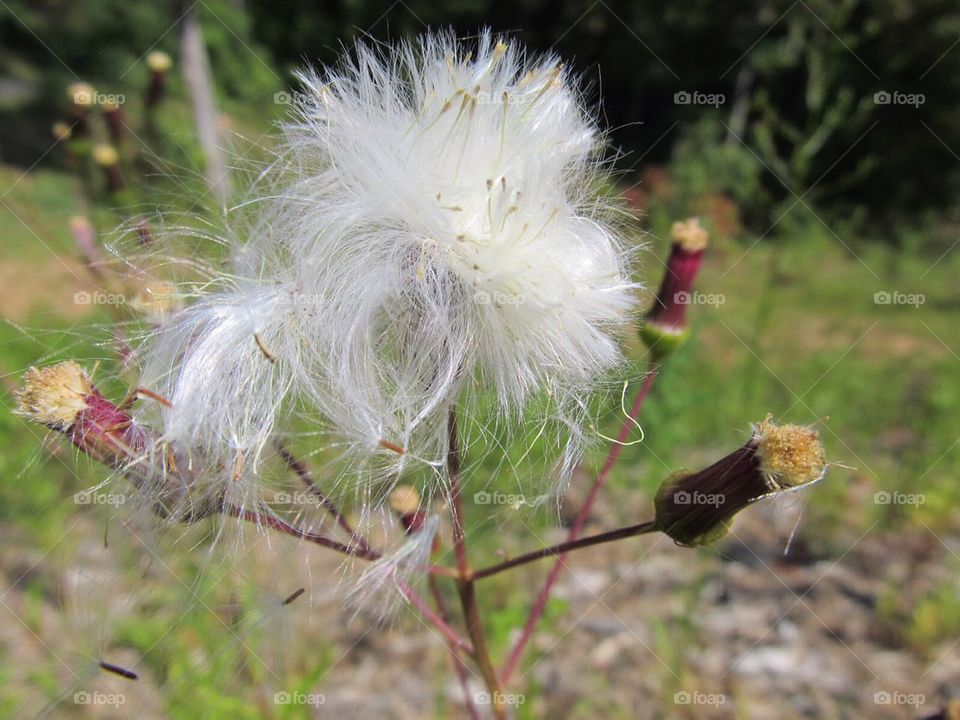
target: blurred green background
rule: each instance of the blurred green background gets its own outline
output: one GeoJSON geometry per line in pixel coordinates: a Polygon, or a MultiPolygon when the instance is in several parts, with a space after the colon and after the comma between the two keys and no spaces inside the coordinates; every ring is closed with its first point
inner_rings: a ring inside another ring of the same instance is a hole
{"type": "MultiPolygon", "coordinates": [[[[899,674],[923,689],[928,711],[960,692],[959,679],[934,681],[930,668],[954,662],[960,625],[958,558],[960,446],[960,284],[960,7],[945,0],[686,3],[666,6],[645,0],[553,3],[540,0],[373,3],[203,0],[193,5],[169,2],[8,0],[0,4],[0,309],[0,373],[4,380],[0,425],[0,624],[0,715],[18,718],[42,711],[53,717],[326,717],[323,707],[271,703],[274,690],[328,693],[355,681],[358,693],[377,681],[356,658],[368,642],[343,611],[329,607],[280,652],[261,647],[276,640],[274,592],[285,598],[303,571],[322,608],[335,562],[305,560],[278,584],[267,558],[245,565],[212,561],[201,548],[202,528],[144,541],[141,529],[125,529],[123,509],[76,505],[73,493],[99,483],[103,471],[12,415],[12,390],[27,366],[72,357],[115,364],[111,307],[76,304],[75,293],[102,289],[70,232],[71,217],[87,216],[105,243],[118,223],[174,211],[204,212],[215,206],[203,182],[205,163],[180,65],[184,17],[198,21],[210,63],[220,137],[241,167],[267,155],[274,125],[287,114],[294,68],[334,61],[357,40],[388,41],[451,26],[466,36],[487,25],[539,51],[555,51],[583,75],[589,101],[610,133],[621,192],[638,213],[639,278],[656,290],[674,221],[697,214],[713,239],[697,288],[723,302],[690,307],[693,339],[664,365],[642,417],[646,441],[627,450],[593,524],[598,529],[647,518],[651,494],[671,470],[701,465],[741,443],[749,424],[771,413],[782,422],[817,423],[835,467],[804,498],[790,561],[782,553],[797,510],[774,509],[773,535],[743,543],[770,548],[786,565],[844,567],[863,574],[873,650],[904,658],[899,674]],[[103,112],[90,113],[90,135],[54,141],[53,123],[74,121],[67,87],[81,79],[105,94],[121,95],[124,132],[117,143],[125,186],[118,193],[90,159],[93,143],[110,137],[103,112]],[[72,693],[105,682],[83,664],[106,653],[133,661],[146,680],[121,706],[76,703],[72,693]],[[99,610],[76,610],[70,573],[99,577],[101,540],[110,527],[125,560],[99,610]],[[159,49],[173,57],[162,104],[146,112],[147,54],[159,49]],[[863,548],[929,572],[913,585],[860,559],[863,548]],[[890,503],[896,492],[923,500],[890,503]],[[124,610],[112,605],[134,595],[124,610]]],[[[638,615],[633,622],[651,625],[656,653],[671,656],[669,673],[655,663],[635,671],[661,680],[622,701],[604,672],[586,674],[588,690],[562,703],[547,681],[524,678],[520,717],[683,717],[698,710],[665,703],[692,661],[674,646],[696,626],[696,602],[669,621],[638,615]]],[[[501,548],[514,554],[556,536],[557,515],[545,513],[482,523],[490,508],[470,507],[479,526],[473,552],[493,562],[501,548]]],[[[483,590],[495,649],[504,652],[531,599],[505,575],[483,590]]],[[[458,716],[442,651],[433,653],[418,702],[428,716],[458,716]]],[[[916,717],[920,708],[880,706],[827,691],[814,716],[916,717]]],[[[544,632],[560,635],[577,617],[568,598],[551,603],[544,632]]],[[[355,699],[356,716],[418,717],[381,687],[387,699],[377,712],[355,699]]],[[[738,560],[733,544],[694,553],[707,568],[738,560]]],[[[869,658],[863,687],[886,691],[885,676],[869,658]]],[[[743,688],[725,677],[697,679],[738,699],[743,688]]],[[[630,338],[633,378],[649,367],[638,339],[630,338]]],[[[703,578],[670,596],[682,604],[709,585],[703,578]]],[[[603,431],[614,435],[619,421],[613,388],[603,431]]],[[[578,475],[568,500],[575,507],[590,478],[578,475]]],[[[802,716],[798,704],[785,703],[777,717],[802,716]]],[[[415,663],[400,654],[392,682],[415,663]]],[[[406,637],[411,627],[401,622],[387,637],[406,637]]],[[[587,471],[603,461],[599,450],[588,457],[587,471]]],[[[716,716],[734,717],[728,704],[716,716]]]]}

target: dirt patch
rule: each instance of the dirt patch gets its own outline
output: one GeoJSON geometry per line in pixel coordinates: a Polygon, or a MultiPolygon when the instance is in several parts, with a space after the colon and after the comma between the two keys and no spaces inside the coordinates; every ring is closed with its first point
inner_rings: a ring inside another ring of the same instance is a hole
{"type": "Polygon", "coordinates": [[[54,311],[67,319],[74,320],[90,313],[93,305],[75,302],[76,293],[96,291],[96,283],[83,263],[67,256],[59,256],[42,262],[32,261],[28,262],[11,258],[4,259],[0,264],[0,316],[16,321],[21,321],[38,311],[54,311]]]}

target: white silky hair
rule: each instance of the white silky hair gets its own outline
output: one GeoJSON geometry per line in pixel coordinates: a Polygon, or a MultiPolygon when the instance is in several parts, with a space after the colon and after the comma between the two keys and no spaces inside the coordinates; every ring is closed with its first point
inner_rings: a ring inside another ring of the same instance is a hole
{"type": "Polygon", "coordinates": [[[355,485],[398,476],[410,462],[423,464],[441,484],[449,440],[447,418],[452,410],[469,414],[487,394],[495,395],[497,427],[523,422],[532,398],[549,398],[550,416],[537,418],[556,435],[551,444],[561,448],[556,475],[564,481],[579,459],[588,397],[621,361],[619,334],[634,312],[636,284],[629,279],[629,251],[613,206],[597,194],[606,174],[602,134],[586,109],[576,82],[554,56],[529,58],[521,47],[484,32],[468,44],[447,31],[388,48],[361,46],[339,66],[300,74],[305,90],[283,132],[283,147],[242,209],[245,220],[221,240],[230,249],[229,269],[197,289],[195,301],[148,337],[140,350],[141,383],[170,400],[172,407],[151,407],[142,421],[160,421],[164,440],[191,449],[222,470],[222,479],[248,483],[253,497],[264,449],[295,408],[308,409],[345,448],[355,485]]]}
{"type": "Polygon", "coordinates": [[[400,545],[367,566],[352,582],[346,595],[346,600],[355,610],[355,614],[365,614],[374,621],[381,622],[391,617],[398,606],[406,601],[405,589],[422,577],[429,566],[434,541],[440,526],[440,515],[429,514],[418,530],[409,534],[400,545]]]}

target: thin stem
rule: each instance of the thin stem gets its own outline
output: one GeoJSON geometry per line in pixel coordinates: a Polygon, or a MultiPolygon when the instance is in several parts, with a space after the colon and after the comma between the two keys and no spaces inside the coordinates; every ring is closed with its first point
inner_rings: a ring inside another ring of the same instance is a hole
{"type": "Polygon", "coordinates": [[[368,551],[370,547],[366,540],[355,531],[346,518],[339,510],[330,498],[321,491],[305,462],[293,455],[282,441],[276,440],[275,445],[280,455],[286,464],[301,480],[310,492],[327,512],[332,516],[340,527],[350,536],[352,540],[361,550],[368,551]]]}
{"type": "MultiPolygon", "coordinates": [[[[481,720],[470,691],[468,669],[452,642],[448,639],[447,643],[450,656],[464,696],[464,703],[471,720],[481,720]]],[[[449,613],[435,576],[429,576],[427,580],[429,589],[440,618],[449,625],[449,613]]]]}
{"type": "Polygon", "coordinates": [[[457,566],[462,578],[469,578],[469,564],[467,554],[463,515],[463,509],[461,485],[461,461],[458,440],[458,434],[456,414],[455,410],[451,410],[448,419],[448,438],[449,442],[447,459],[449,490],[453,522],[453,540],[457,566]]]}
{"type": "Polygon", "coordinates": [[[461,580],[456,583],[467,626],[468,635],[473,643],[474,649],[473,656],[484,678],[490,697],[491,705],[498,720],[505,720],[506,712],[503,703],[503,696],[500,690],[500,682],[490,656],[481,622],[476,597],[474,580],[461,580]]]}
{"type": "Polygon", "coordinates": [[[546,557],[563,555],[574,550],[615,541],[654,532],[658,529],[655,521],[646,522],[562,543],[530,552],[512,559],[478,570],[474,571],[472,576],[474,580],[479,580],[499,573],[546,557]]]}
{"type": "MultiPolygon", "coordinates": [[[[647,375],[633,403],[630,412],[621,425],[616,442],[612,443],[605,462],[597,476],[582,506],[568,535],[568,541],[574,541],[582,530],[599,493],[619,457],[653,385],[657,372],[657,367],[653,367],[647,375]]],[[[527,618],[520,636],[510,653],[501,673],[502,682],[508,682],[518,665],[537,623],[545,611],[551,590],[558,580],[564,568],[565,555],[561,553],[549,572],[542,588],[527,618]]]]}
{"type": "MultiPolygon", "coordinates": [[[[275,516],[261,514],[251,510],[247,510],[230,505],[224,505],[221,510],[225,515],[256,524],[257,526],[270,528],[299,539],[307,541],[345,554],[368,560],[377,560],[381,555],[372,549],[362,552],[354,546],[349,546],[290,524],[275,516]]],[[[471,654],[474,652],[472,646],[430,608],[429,604],[407,584],[395,577],[394,581],[400,590],[423,615],[425,619],[432,623],[441,633],[457,647],[471,654]]]]}
{"type": "Polygon", "coordinates": [[[276,530],[296,538],[328,548],[344,554],[367,560],[378,560],[381,556],[380,552],[367,548],[361,548],[354,545],[348,545],[290,524],[274,515],[264,515],[252,510],[244,509],[229,505],[224,505],[223,514],[276,530]]]}
{"type": "Polygon", "coordinates": [[[482,674],[489,693],[495,717],[499,720],[505,720],[506,716],[499,680],[490,657],[476,599],[476,592],[468,557],[464,527],[461,481],[461,466],[456,413],[455,409],[451,409],[448,419],[448,437],[449,441],[447,462],[450,502],[453,519],[453,538],[458,572],[457,589],[469,636],[473,644],[473,656],[482,674]]]}
{"type": "Polygon", "coordinates": [[[470,654],[474,654],[475,650],[468,641],[463,638],[435,611],[429,605],[426,600],[419,595],[408,585],[395,576],[393,580],[404,595],[421,613],[424,617],[434,625],[451,645],[470,654]]]}

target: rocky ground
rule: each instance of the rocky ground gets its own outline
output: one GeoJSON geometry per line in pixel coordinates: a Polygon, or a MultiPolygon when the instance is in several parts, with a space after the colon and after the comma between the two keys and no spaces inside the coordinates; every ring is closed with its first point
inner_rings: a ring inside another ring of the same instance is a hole
{"type": "MultiPolygon", "coordinates": [[[[851,535],[833,555],[810,551],[803,526],[786,556],[782,531],[789,509],[759,506],[741,515],[730,536],[708,551],[678,548],[665,538],[641,538],[574,554],[555,594],[566,603],[563,614],[535,636],[526,662],[509,690],[521,704],[516,715],[527,718],[919,718],[933,715],[949,700],[960,696],[960,638],[945,636],[925,651],[912,648],[878,608],[883,603],[904,603],[947,582],[957,583],[958,539],[929,533],[895,534],[868,528],[851,535]]],[[[408,619],[383,629],[360,616],[351,619],[330,593],[311,590],[286,634],[270,630],[250,651],[278,657],[286,653],[308,653],[312,642],[333,643],[328,670],[314,684],[313,717],[398,718],[458,717],[461,690],[448,666],[443,642],[408,619]]],[[[72,657],[71,627],[55,609],[57,584],[78,570],[58,570],[44,557],[19,556],[10,537],[3,558],[0,648],[6,661],[22,669],[44,666],[57,653],[72,657]],[[51,593],[45,600],[23,590],[47,574],[51,593]]],[[[92,692],[125,694],[124,706],[79,706],[69,703],[49,710],[49,717],[167,718],[164,700],[173,679],[155,677],[146,662],[136,684],[102,672],[81,687],[92,692]]],[[[518,569],[507,587],[533,594],[547,564],[518,569]]],[[[335,569],[322,552],[301,570],[305,584],[335,569]]],[[[261,681],[255,694],[267,718],[275,686],[261,681]]],[[[137,653],[122,647],[111,650],[111,661],[137,665],[137,653]]],[[[594,519],[593,529],[604,529],[615,513],[609,500],[594,519]]],[[[504,587],[482,585],[481,602],[504,587]]],[[[475,681],[471,691],[482,694],[483,687],[475,681]]],[[[547,541],[563,537],[559,527],[547,541]]]]}

